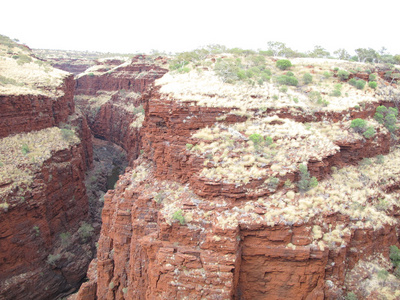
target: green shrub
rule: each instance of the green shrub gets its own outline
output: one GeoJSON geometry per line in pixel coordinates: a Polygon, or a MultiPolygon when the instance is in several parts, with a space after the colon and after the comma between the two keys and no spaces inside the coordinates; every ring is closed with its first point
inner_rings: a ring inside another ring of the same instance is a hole
{"type": "Polygon", "coordinates": [[[370,88],[375,89],[376,89],[377,85],[377,82],[375,81],[370,81],[368,84],[370,88]]]}
{"type": "Polygon", "coordinates": [[[369,77],[369,81],[376,81],[376,75],[374,74],[370,74],[369,77]]]}
{"type": "Polygon", "coordinates": [[[332,75],[332,73],[327,71],[326,70],[323,74],[323,76],[327,79],[331,77],[332,75]]]}
{"type": "Polygon", "coordinates": [[[367,125],[367,122],[365,120],[358,118],[353,120],[352,121],[350,127],[351,128],[352,128],[358,133],[362,133],[364,132],[367,125]]]}
{"type": "Polygon", "coordinates": [[[355,87],[357,83],[357,79],[355,78],[351,78],[348,82],[349,84],[355,87]]]}
{"type": "Polygon", "coordinates": [[[35,235],[37,238],[40,234],[40,228],[38,226],[34,226],[33,229],[35,231],[35,235]]]}
{"type": "Polygon", "coordinates": [[[381,154],[380,154],[376,156],[376,163],[379,164],[383,164],[384,162],[384,156],[381,154]]]}
{"type": "Polygon", "coordinates": [[[355,87],[358,89],[362,90],[362,88],[363,90],[366,84],[366,81],[365,81],[361,79],[357,80],[355,87]]]}
{"type": "Polygon", "coordinates": [[[281,88],[279,90],[280,92],[285,93],[288,91],[288,87],[285,85],[281,86],[281,88]]]}
{"type": "Polygon", "coordinates": [[[21,84],[17,84],[19,83],[15,80],[11,78],[6,77],[2,75],[0,75],[0,84],[4,85],[8,84],[15,85],[23,85],[21,84]]]}
{"type": "Polygon", "coordinates": [[[320,92],[316,91],[310,91],[308,95],[310,100],[313,102],[317,102],[321,100],[322,100],[322,94],[321,96],[320,92]]]}
{"type": "Polygon", "coordinates": [[[65,232],[60,234],[61,244],[64,247],[68,247],[70,245],[71,241],[71,234],[69,232],[65,232]]]}
{"type": "Polygon", "coordinates": [[[264,138],[260,134],[254,133],[249,136],[249,140],[251,140],[252,141],[255,148],[256,149],[258,149],[263,142],[264,142],[264,138]]]}
{"type": "Polygon", "coordinates": [[[348,79],[349,75],[350,74],[346,71],[344,70],[340,70],[337,72],[337,76],[341,79],[340,80],[344,81],[348,79]]]}
{"type": "Polygon", "coordinates": [[[305,73],[302,78],[303,79],[303,83],[306,84],[308,84],[312,82],[313,78],[311,74],[309,73],[305,73]]]}
{"type": "Polygon", "coordinates": [[[57,260],[58,261],[61,257],[61,255],[59,254],[54,255],[50,254],[49,254],[47,258],[47,262],[49,265],[53,265],[54,266],[57,260]]]}
{"type": "Polygon", "coordinates": [[[276,62],[276,67],[277,67],[282,70],[285,70],[291,67],[292,65],[290,61],[286,59],[281,59],[276,62]]]}
{"type": "Polygon", "coordinates": [[[317,186],[318,184],[316,177],[310,177],[310,174],[306,165],[302,164],[299,165],[300,178],[299,182],[297,184],[298,187],[301,192],[305,192],[317,186]]]}
{"type": "Polygon", "coordinates": [[[91,225],[85,222],[80,226],[79,230],[78,228],[78,233],[83,240],[84,241],[85,241],[90,237],[92,236],[94,229],[91,225]]]}
{"type": "Polygon", "coordinates": [[[193,144],[187,143],[186,145],[186,149],[189,150],[191,150],[193,148],[193,144]]]}
{"type": "Polygon", "coordinates": [[[25,155],[29,153],[30,151],[29,146],[27,144],[23,144],[21,148],[22,153],[25,155]]]}
{"type": "Polygon", "coordinates": [[[270,189],[275,191],[278,186],[280,181],[279,178],[274,177],[270,177],[267,183],[267,184],[269,188],[270,189]]]}
{"type": "Polygon", "coordinates": [[[354,292],[351,292],[347,293],[347,294],[345,298],[345,300],[358,300],[358,299],[355,293],[354,292]]]}
{"type": "Polygon", "coordinates": [[[341,91],[336,89],[332,91],[331,96],[338,97],[342,96],[341,95],[341,91]]]}
{"type": "Polygon", "coordinates": [[[175,220],[179,221],[180,224],[183,225],[185,224],[185,220],[184,215],[183,216],[182,210],[178,210],[174,212],[172,218],[175,220]]]}
{"type": "Polygon", "coordinates": [[[294,76],[294,73],[290,71],[288,71],[288,73],[287,71],[285,75],[288,76],[294,76]]]}
{"type": "Polygon", "coordinates": [[[323,98],[319,99],[318,98],[317,104],[322,105],[324,107],[328,106],[330,103],[330,102],[325,99],[321,99],[323,98]]]}
{"type": "Polygon", "coordinates": [[[398,112],[397,108],[391,108],[393,107],[388,108],[384,106],[378,106],[375,113],[374,118],[377,121],[382,124],[392,133],[397,130],[397,125],[396,127],[398,112]]]}
{"type": "Polygon", "coordinates": [[[94,77],[95,76],[94,73],[92,73],[92,72],[87,75],[90,77],[94,77]]]}
{"type": "Polygon", "coordinates": [[[400,250],[397,246],[393,245],[391,246],[390,247],[390,254],[389,256],[394,267],[396,268],[400,266],[400,250]]]}
{"type": "Polygon", "coordinates": [[[276,79],[277,83],[281,85],[297,86],[298,85],[298,81],[296,77],[292,76],[282,75],[281,76],[277,76],[276,79]]]}
{"type": "Polygon", "coordinates": [[[375,134],[376,133],[374,128],[373,127],[369,127],[364,131],[363,136],[368,139],[373,137],[375,134]]]}
{"type": "Polygon", "coordinates": [[[272,137],[266,136],[264,140],[265,144],[268,146],[272,145],[273,143],[273,139],[271,138],[272,137]]]}
{"type": "Polygon", "coordinates": [[[75,134],[73,130],[63,128],[62,130],[61,128],[61,135],[64,140],[69,141],[73,138],[75,134]]]}

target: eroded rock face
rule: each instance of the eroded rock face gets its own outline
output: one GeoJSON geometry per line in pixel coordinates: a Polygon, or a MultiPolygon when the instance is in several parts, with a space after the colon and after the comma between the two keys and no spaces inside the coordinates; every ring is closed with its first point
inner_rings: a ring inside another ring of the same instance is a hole
{"type": "MultiPolygon", "coordinates": [[[[84,183],[85,173],[92,163],[93,155],[90,130],[85,119],[79,112],[75,112],[73,97],[75,83],[72,75],[66,78],[60,89],[63,95],[57,98],[35,95],[1,96],[1,137],[5,139],[15,133],[35,135],[45,130],[50,129],[57,133],[65,133],[65,139],[72,138],[76,141],[56,150],[48,149],[46,137],[33,143],[26,154],[32,156],[29,162],[21,164],[15,159],[16,167],[23,175],[26,169],[32,170],[31,179],[10,189],[8,193],[2,193],[0,219],[0,274],[0,299],[54,299],[60,295],[67,294],[77,288],[84,277],[89,263],[95,252],[94,244],[91,235],[93,228],[89,225],[88,214],[88,200],[84,183]],[[36,146],[51,152],[43,163],[40,157],[43,153],[37,152],[30,153],[36,146]],[[52,126],[57,125],[63,125],[65,132],[52,126]],[[74,128],[74,133],[67,128],[74,128]]],[[[2,181],[1,189],[6,189],[21,178],[9,174],[2,181]]],[[[48,137],[49,141],[54,139],[53,135],[48,137]]],[[[62,137],[56,136],[63,142],[62,137]]],[[[3,152],[2,155],[11,155],[3,152]]]]}
{"type": "Polygon", "coordinates": [[[158,78],[165,74],[166,70],[155,65],[155,64],[146,62],[146,57],[140,55],[135,57],[129,62],[124,64],[122,60],[108,60],[105,62],[100,62],[98,63],[101,68],[97,68],[93,74],[89,68],[86,74],[78,77],[76,88],[76,94],[96,95],[97,91],[118,91],[122,89],[135,92],[136,93],[142,93],[158,78]]]}
{"type": "Polygon", "coordinates": [[[72,75],[65,77],[63,84],[56,89],[61,96],[31,95],[0,95],[0,138],[13,134],[32,131],[39,130],[53,126],[57,126],[62,122],[66,122],[69,115],[73,114],[75,110],[75,106],[73,100],[74,88],[75,82],[72,75]]]}
{"type": "Polygon", "coordinates": [[[34,182],[30,187],[30,191],[19,203],[12,199],[4,199],[11,204],[7,210],[0,213],[0,227],[1,247],[0,262],[2,271],[0,277],[0,297],[7,299],[52,299],[62,293],[67,292],[76,287],[85,275],[87,267],[92,257],[93,249],[88,242],[89,238],[81,236],[78,232],[87,220],[88,206],[86,191],[83,181],[87,167],[82,144],[78,144],[53,154],[34,176],[34,182]]]}
{"type": "Polygon", "coordinates": [[[57,59],[51,59],[53,67],[60,69],[73,74],[77,75],[83,72],[94,64],[94,62],[88,59],[75,59],[59,58],[57,59]]]}
{"type": "MultiPolygon", "coordinates": [[[[353,268],[357,261],[378,252],[388,256],[389,245],[397,244],[396,227],[385,225],[378,229],[358,228],[351,217],[337,213],[326,213],[320,218],[306,218],[300,222],[282,222],[282,216],[275,215],[272,222],[258,221],[257,216],[267,215],[269,211],[257,202],[258,197],[268,197],[275,192],[265,188],[260,192],[264,180],[253,180],[247,185],[239,185],[205,178],[199,175],[205,160],[187,149],[200,142],[192,134],[201,128],[210,127],[221,121],[226,125],[243,122],[247,119],[237,115],[229,108],[201,107],[189,102],[183,102],[161,99],[157,91],[153,89],[149,103],[145,104],[146,118],[143,127],[143,154],[120,178],[115,190],[106,193],[102,217],[103,224],[98,248],[97,271],[79,292],[77,299],[172,299],[335,299],[344,296],[342,288],[347,270],[353,268]],[[341,235],[340,241],[322,239],[323,234],[317,233],[320,229],[329,237],[332,230],[341,226],[348,228],[341,235]],[[248,201],[254,201],[250,210],[247,206],[248,201]]],[[[365,157],[372,157],[389,152],[390,136],[386,130],[380,130],[374,139],[338,139],[334,141],[339,149],[335,154],[307,162],[309,171],[320,180],[331,176],[333,167],[342,167],[356,164],[365,157]]],[[[299,180],[299,173],[292,173],[284,177],[278,189],[283,189],[282,194],[290,194],[282,184],[286,179],[299,180]]],[[[397,190],[395,183],[390,190],[397,190]]]]}
{"type": "Polygon", "coordinates": [[[161,67],[154,63],[148,62],[144,56],[138,56],[133,58],[131,62],[125,62],[118,60],[108,60],[99,64],[96,68],[93,74],[89,68],[85,74],[81,74],[77,79],[76,90],[76,102],[78,106],[88,118],[89,125],[95,137],[100,138],[115,143],[124,149],[128,155],[128,160],[136,159],[139,154],[141,146],[141,128],[144,117],[144,104],[148,98],[147,94],[150,86],[152,86],[155,80],[167,72],[165,68],[161,67]]]}

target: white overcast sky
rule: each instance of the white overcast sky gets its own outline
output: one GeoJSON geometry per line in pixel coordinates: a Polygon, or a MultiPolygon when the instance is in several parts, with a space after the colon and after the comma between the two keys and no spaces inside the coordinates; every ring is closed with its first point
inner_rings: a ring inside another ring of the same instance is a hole
{"type": "Polygon", "coordinates": [[[18,39],[32,48],[97,51],[108,52],[147,52],[153,49],[170,52],[190,50],[209,44],[218,44],[249,49],[267,49],[267,41],[281,41],[293,49],[301,51],[312,50],[317,44],[332,52],[339,48],[345,48],[352,54],[354,49],[370,47],[378,51],[384,45],[391,54],[400,54],[399,26],[400,0],[382,0],[378,1],[358,0],[283,0],[268,1],[254,0],[203,0],[199,1],[183,0],[114,0],[110,1],[74,0],[4,0],[1,5],[0,34],[18,39]]]}

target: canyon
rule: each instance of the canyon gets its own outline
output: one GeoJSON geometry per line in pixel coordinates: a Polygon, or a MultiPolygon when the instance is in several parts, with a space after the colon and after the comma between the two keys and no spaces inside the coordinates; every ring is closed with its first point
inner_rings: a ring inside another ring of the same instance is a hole
{"type": "MultiPolygon", "coordinates": [[[[101,59],[76,65],[76,60],[55,65],[76,74],[62,73],[62,80],[40,92],[2,93],[0,97],[0,135],[1,171],[7,170],[0,180],[0,299],[61,299],[80,287],[69,299],[344,299],[351,292],[363,299],[376,299],[377,295],[397,299],[400,285],[389,259],[391,245],[400,245],[398,236],[400,171],[398,167],[397,131],[391,131],[373,119],[379,106],[395,107],[397,87],[384,71],[378,68],[368,71],[378,75],[379,91],[368,88],[361,92],[342,81],[344,95],[340,100],[332,97],[320,84],[281,92],[275,84],[266,82],[261,86],[224,83],[213,73],[211,65],[219,57],[210,56],[208,64],[195,67],[189,73],[169,71],[167,58],[138,55],[130,59],[122,58],[101,59]],[[105,184],[107,175],[101,174],[91,180],[96,160],[104,163],[107,153],[115,153],[108,166],[127,165],[113,188],[105,184]],[[352,128],[351,121],[357,118],[365,119],[374,130],[374,137],[366,137],[352,128]],[[326,107],[312,102],[307,95],[317,88],[330,102],[326,107]],[[384,280],[376,276],[383,269],[389,272],[384,280]],[[318,186],[309,187],[311,176],[318,180],[318,186]],[[30,170],[23,176],[11,169],[30,170]],[[362,284],[368,280],[376,280],[367,288],[362,284]],[[15,160],[5,160],[9,153],[15,155],[15,160]],[[115,149],[100,155],[106,147],[115,149]],[[366,268],[373,263],[373,271],[366,268]],[[300,165],[307,166],[303,173],[300,165]],[[306,181],[306,189],[300,183],[306,181]]],[[[306,69],[328,87],[340,82],[335,71],[329,80],[317,75],[337,67],[344,68],[342,62],[297,61],[292,71],[300,74],[306,69]]],[[[369,77],[364,69],[347,79],[369,77]]],[[[276,59],[265,63],[273,72],[276,59]]]]}

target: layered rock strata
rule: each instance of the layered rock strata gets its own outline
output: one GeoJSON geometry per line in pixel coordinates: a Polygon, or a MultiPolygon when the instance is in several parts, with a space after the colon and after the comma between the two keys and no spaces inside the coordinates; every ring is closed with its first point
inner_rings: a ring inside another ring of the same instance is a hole
{"type": "MultiPolygon", "coordinates": [[[[302,195],[293,192],[293,188],[282,184],[289,179],[294,182],[300,179],[298,171],[278,177],[281,181],[276,188],[264,184],[271,175],[255,179],[243,184],[203,177],[201,172],[205,165],[206,157],[197,154],[190,148],[200,144],[200,140],[192,135],[197,131],[221,123],[226,127],[246,121],[241,117],[230,113],[230,109],[201,107],[188,103],[160,100],[155,92],[146,109],[146,120],[144,124],[143,155],[120,179],[115,190],[106,194],[102,218],[103,223],[99,246],[97,265],[97,275],[84,285],[92,296],[96,287],[98,299],[285,299],[335,299],[344,294],[341,290],[347,270],[352,268],[358,260],[376,252],[383,252],[387,257],[389,245],[397,244],[396,229],[388,224],[364,229],[358,222],[363,219],[333,209],[309,214],[306,207],[297,208],[304,217],[288,219],[289,209],[272,213],[280,204],[269,206],[266,202],[279,201],[283,203],[302,201],[302,195]],[[222,115],[228,115],[222,122],[217,120],[222,115]],[[271,198],[276,193],[277,200],[271,198]]],[[[314,160],[310,158],[308,162],[309,172],[320,180],[329,177],[333,167],[343,167],[349,164],[356,164],[361,159],[389,153],[390,135],[384,129],[380,129],[375,138],[371,140],[361,138],[333,139],[336,144],[335,152],[314,160]]],[[[92,299],[82,289],[77,299],[92,299]]],[[[397,215],[397,209],[389,215],[397,215]]],[[[284,121],[275,118],[277,123],[284,121]]]]}
{"type": "MultiPolygon", "coordinates": [[[[354,285],[348,276],[360,263],[378,255],[388,262],[390,245],[400,245],[396,228],[399,221],[399,168],[400,152],[392,147],[395,142],[387,128],[371,118],[379,105],[395,106],[394,102],[372,90],[361,91],[345,86],[346,96],[319,104],[308,95],[317,95],[311,87],[297,88],[282,96],[272,82],[256,86],[225,84],[211,72],[199,70],[184,74],[167,74],[159,79],[144,103],[145,117],[142,130],[142,154],[120,178],[115,189],[106,193],[97,261],[93,261],[89,279],[77,295],[78,299],[343,299],[354,285]],[[365,134],[365,130],[354,129],[351,122],[355,118],[365,118],[371,134],[365,134]]],[[[338,84],[337,79],[331,79],[330,85],[338,84]]],[[[384,269],[392,273],[389,262],[384,269]]],[[[357,292],[359,297],[372,296],[357,292]]]]}
{"type": "Polygon", "coordinates": [[[0,87],[0,268],[0,299],[54,299],[75,290],[84,277],[88,266],[94,254],[93,229],[88,218],[88,200],[84,183],[85,172],[91,166],[93,154],[90,131],[85,118],[75,109],[74,98],[75,80],[71,74],[55,69],[45,62],[37,59],[30,50],[2,37],[0,45],[2,80],[0,87]]]}
{"type": "Polygon", "coordinates": [[[53,126],[57,126],[62,122],[66,122],[69,115],[74,114],[75,108],[73,99],[75,82],[72,75],[64,77],[62,85],[57,88],[53,95],[41,94],[30,94],[0,95],[0,138],[5,137],[11,134],[39,130],[53,126]]]}
{"type": "Polygon", "coordinates": [[[131,60],[124,62],[118,59],[114,59],[99,61],[97,65],[77,77],[76,94],[75,99],[77,104],[88,118],[89,125],[95,137],[107,140],[121,146],[128,154],[128,160],[137,158],[141,145],[141,137],[140,130],[144,117],[144,110],[143,106],[146,101],[149,87],[153,84],[155,80],[167,72],[166,68],[161,67],[164,62],[154,63],[144,56],[137,56],[131,60]]]}

